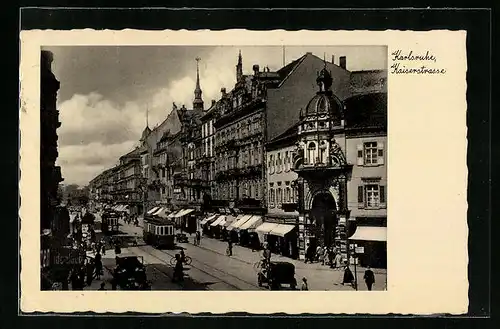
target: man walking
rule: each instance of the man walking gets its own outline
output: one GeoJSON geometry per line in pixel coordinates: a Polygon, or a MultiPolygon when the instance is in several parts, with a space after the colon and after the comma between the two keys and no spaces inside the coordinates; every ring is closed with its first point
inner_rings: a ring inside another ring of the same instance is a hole
{"type": "Polygon", "coordinates": [[[372,285],[375,283],[375,279],[373,271],[371,270],[369,266],[367,266],[367,267],[364,274],[364,278],[368,291],[371,291],[372,289],[372,285]]]}

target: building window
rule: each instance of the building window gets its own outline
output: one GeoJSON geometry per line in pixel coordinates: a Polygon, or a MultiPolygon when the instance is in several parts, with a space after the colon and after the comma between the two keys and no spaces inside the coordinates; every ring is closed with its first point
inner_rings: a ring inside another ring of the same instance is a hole
{"type": "Polygon", "coordinates": [[[274,174],[274,155],[271,154],[269,160],[269,172],[270,174],[274,174]]]}
{"type": "Polygon", "coordinates": [[[376,165],[378,162],[378,153],[377,142],[366,142],[368,143],[364,143],[364,164],[367,165],[376,165]]]}
{"type": "Polygon", "coordinates": [[[310,164],[314,164],[315,162],[316,145],[314,142],[310,142],[308,146],[308,163],[310,164]]]}
{"type": "Polygon", "coordinates": [[[277,202],[279,208],[283,202],[283,192],[282,188],[278,188],[277,191],[277,202]]]}
{"type": "Polygon", "coordinates": [[[285,202],[289,203],[290,201],[291,203],[291,191],[290,187],[286,187],[285,192],[285,202]]]}
{"type": "Polygon", "coordinates": [[[358,186],[358,208],[377,209],[386,208],[386,189],[384,185],[377,184],[371,183],[372,184],[362,185],[358,186]]]}

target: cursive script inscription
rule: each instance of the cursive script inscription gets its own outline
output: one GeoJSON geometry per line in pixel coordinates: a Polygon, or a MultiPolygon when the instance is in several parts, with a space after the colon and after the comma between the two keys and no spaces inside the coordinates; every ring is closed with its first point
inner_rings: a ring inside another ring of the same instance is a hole
{"type": "Polygon", "coordinates": [[[431,67],[426,63],[437,63],[437,57],[429,51],[420,54],[416,53],[412,50],[405,52],[401,50],[397,50],[391,53],[391,58],[393,63],[391,66],[391,74],[433,74],[431,75],[440,74],[446,74],[446,69],[442,68],[431,67]]]}

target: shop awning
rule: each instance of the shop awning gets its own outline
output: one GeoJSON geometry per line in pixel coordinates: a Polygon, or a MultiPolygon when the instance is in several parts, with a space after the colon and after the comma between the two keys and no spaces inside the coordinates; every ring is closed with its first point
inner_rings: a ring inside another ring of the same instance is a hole
{"type": "Polygon", "coordinates": [[[387,228],[385,227],[362,226],[361,226],[358,226],[354,234],[350,239],[350,240],[373,241],[379,241],[386,242],[387,240],[387,228]]]}
{"type": "Polygon", "coordinates": [[[219,223],[225,220],[225,215],[220,215],[217,219],[213,221],[210,225],[214,227],[218,225],[219,225],[219,223]]]}
{"type": "Polygon", "coordinates": [[[235,222],[236,219],[237,218],[231,215],[228,215],[224,218],[226,219],[222,222],[218,224],[221,226],[228,227],[230,225],[235,222]]]}
{"type": "Polygon", "coordinates": [[[168,208],[164,207],[160,208],[156,213],[155,211],[155,215],[160,217],[163,218],[167,218],[167,216],[169,213],[169,212],[168,208]]]}
{"type": "Polygon", "coordinates": [[[248,230],[253,229],[262,223],[262,217],[257,215],[254,215],[242,225],[239,228],[242,230],[248,230]]]}
{"type": "Polygon", "coordinates": [[[154,207],[148,211],[147,214],[152,214],[157,211],[160,207],[154,207]]]}
{"type": "Polygon", "coordinates": [[[194,211],[194,209],[184,209],[180,211],[175,215],[175,218],[179,218],[189,214],[190,213],[194,211]]]}
{"type": "Polygon", "coordinates": [[[235,222],[230,225],[229,224],[228,230],[237,229],[238,229],[247,221],[253,216],[249,215],[241,215],[237,217],[241,217],[239,219],[237,218],[235,222]]]}
{"type": "Polygon", "coordinates": [[[183,210],[177,210],[175,211],[174,211],[167,216],[167,218],[173,218],[175,217],[177,213],[181,212],[183,210]]]}
{"type": "Polygon", "coordinates": [[[269,233],[269,234],[277,236],[283,237],[292,230],[294,229],[295,225],[283,224],[277,224],[278,226],[272,229],[269,233]]]}
{"type": "Polygon", "coordinates": [[[150,214],[154,216],[159,214],[160,212],[164,210],[164,209],[163,207],[159,207],[158,209],[157,207],[157,210],[150,214]]]}
{"type": "Polygon", "coordinates": [[[213,220],[216,218],[217,218],[218,215],[211,215],[207,217],[200,221],[200,225],[204,225],[213,220]]]}
{"type": "Polygon", "coordinates": [[[267,234],[279,225],[275,223],[264,222],[266,223],[263,223],[257,227],[256,227],[255,231],[258,233],[267,234]]]}

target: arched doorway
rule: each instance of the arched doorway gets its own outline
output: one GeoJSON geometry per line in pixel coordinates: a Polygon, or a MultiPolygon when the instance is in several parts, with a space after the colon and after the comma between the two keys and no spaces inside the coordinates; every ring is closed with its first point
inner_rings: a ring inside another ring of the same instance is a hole
{"type": "Polygon", "coordinates": [[[313,200],[312,203],[310,215],[312,220],[316,227],[316,241],[311,241],[314,247],[318,245],[331,246],[334,244],[335,230],[337,222],[336,209],[336,203],[332,195],[327,192],[323,192],[316,195],[313,200]]]}

